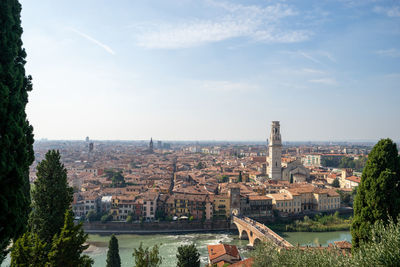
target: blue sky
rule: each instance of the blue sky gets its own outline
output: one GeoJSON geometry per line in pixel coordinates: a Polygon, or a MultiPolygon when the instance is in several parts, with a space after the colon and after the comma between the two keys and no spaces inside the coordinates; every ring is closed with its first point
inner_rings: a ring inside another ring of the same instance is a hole
{"type": "Polygon", "coordinates": [[[86,136],[96,139],[147,139],[151,137],[164,140],[265,140],[269,134],[270,120],[280,120],[284,140],[341,140],[391,138],[400,140],[400,2],[372,0],[304,1],[284,1],[150,0],[142,1],[116,0],[23,0],[22,22],[24,29],[23,41],[28,54],[27,72],[33,76],[34,89],[31,93],[27,112],[37,138],[62,139],[82,139],[86,136]]]}

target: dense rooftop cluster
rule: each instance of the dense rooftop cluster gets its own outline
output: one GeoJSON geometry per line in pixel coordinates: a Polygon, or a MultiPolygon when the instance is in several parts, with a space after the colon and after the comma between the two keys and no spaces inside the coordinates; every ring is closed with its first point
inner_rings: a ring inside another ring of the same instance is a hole
{"type": "MultiPolygon", "coordinates": [[[[348,158],[357,159],[360,155],[353,152],[365,154],[369,151],[364,148],[352,148],[340,146],[283,146],[282,151],[282,178],[278,180],[269,180],[268,171],[267,149],[265,145],[223,144],[176,144],[164,146],[160,143],[150,148],[146,143],[134,142],[92,142],[39,142],[35,144],[36,158],[38,162],[49,148],[55,148],[60,150],[63,162],[68,171],[68,181],[75,191],[72,205],[76,217],[81,219],[98,220],[105,215],[111,221],[143,221],[184,219],[199,220],[228,219],[233,212],[254,217],[287,216],[316,211],[332,211],[344,206],[337,189],[346,192],[357,186],[360,180],[350,168],[328,168],[323,166],[324,159],[348,158]],[[336,179],[340,188],[331,186],[336,179]]],[[[31,179],[35,180],[35,170],[33,165],[31,171],[31,179]]]]}

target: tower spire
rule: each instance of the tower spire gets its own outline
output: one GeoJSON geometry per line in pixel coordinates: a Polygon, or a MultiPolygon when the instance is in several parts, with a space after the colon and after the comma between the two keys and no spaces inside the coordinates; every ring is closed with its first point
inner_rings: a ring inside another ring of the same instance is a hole
{"type": "Polygon", "coordinates": [[[153,143],[152,136],[149,144],[149,148],[150,152],[153,152],[153,143]]]}

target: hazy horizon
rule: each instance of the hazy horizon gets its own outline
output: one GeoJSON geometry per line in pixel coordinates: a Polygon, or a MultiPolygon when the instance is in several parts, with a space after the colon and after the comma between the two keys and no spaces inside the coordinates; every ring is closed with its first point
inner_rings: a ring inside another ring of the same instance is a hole
{"type": "Polygon", "coordinates": [[[39,0],[35,1],[21,0],[22,10],[23,41],[27,54],[26,72],[33,76],[33,91],[29,93],[28,118],[33,126],[36,139],[82,139],[86,136],[96,139],[147,140],[152,136],[160,140],[267,140],[272,120],[280,120],[283,140],[377,140],[388,137],[400,141],[400,59],[400,3],[388,0],[295,1],[269,1],[265,0],[233,1],[151,0],[147,1],[67,0],[39,0]]]}
{"type": "MultiPolygon", "coordinates": [[[[157,139],[153,138],[153,142],[161,141],[164,143],[198,143],[202,144],[207,143],[253,143],[260,144],[265,143],[266,145],[266,140],[223,140],[225,139],[216,140],[208,139],[199,140],[191,139],[193,140],[186,139],[188,140],[170,139],[171,140],[157,139]]],[[[353,144],[364,143],[373,144],[377,143],[380,139],[350,139],[348,140],[282,140],[282,144],[291,143],[309,143],[313,144],[318,143],[348,143],[353,144]]],[[[149,143],[150,139],[90,139],[89,142],[134,142],[149,143]]],[[[55,139],[42,138],[38,139],[35,139],[35,142],[86,142],[86,139],[55,139]]],[[[399,144],[400,146],[400,140],[392,140],[399,144]]],[[[154,145],[157,146],[157,144],[154,145]]]]}

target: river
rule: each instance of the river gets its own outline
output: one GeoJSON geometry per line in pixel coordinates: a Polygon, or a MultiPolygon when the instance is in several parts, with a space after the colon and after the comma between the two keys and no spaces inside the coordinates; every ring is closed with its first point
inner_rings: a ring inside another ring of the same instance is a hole
{"type": "MultiPolygon", "coordinates": [[[[206,265],[208,258],[207,245],[221,243],[232,244],[237,245],[242,258],[248,258],[251,252],[245,248],[249,240],[242,240],[238,239],[238,235],[232,232],[218,232],[216,233],[204,233],[182,234],[173,235],[169,234],[147,235],[130,235],[126,234],[118,235],[120,255],[123,267],[133,266],[133,259],[132,255],[133,249],[139,247],[141,241],[144,246],[152,246],[156,244],[161,244],[160,249],[160,254],[163,259],[162,266],[176,266],[176,258],[177,248],[181,245],[195,243],[201,255],[201,266],[206,265]]],[[[284,232],[279,234],[294,245],[298,244],[303,245],[311,245],[315,246],[320,244],[326,246],[334,241],[343,240],[351,241],[351,235],[349,231],[338,231],[336,232],[284,232]]],[[[94,267],[101,267],[105,266],[108,244],[110,236],[106,235],[89,235],[89,239],[90,247],[85,253],[95,260],[94,267]]],[[[9,266],[10,260],[9,254],[1,266],[9,266]]]]}
{"type": "MultiPolygon", "coordinates": [[[[162,266],[176,266],[176,258],[177,248],[181,245],[195,243],[201,255],[201,267],[207,263],[208,258],[207,245],[212,244],[224,243],[237,245],[240,253],[243,258],[249,257],[250,253],[246,248],[248,241],[238,239],[238,234],[227,232],[220,232],[218,233],[199,233],[171,235],[129,235],[125,234],[116,236],[119,241],[120,255],[123,267],[133,266],[133,258],[132,256],[133,248],[137,248],[142,241],[143,246],[152,246],[156,244],[161,244],[160,249],[160,254],[163,259],[162,266]]],[[[294,245],[298,243],[301,245],[319,245],[326,246],[334,241],[343,240],[351,241],[351,235],[349,231],[338,231],[336,232],[318,232],[313,233],[307,232],[288,232],[280,233],[284,238],[294,245]]],[[[109,236],[95,235],[89,235],[89,242],[91,245],[88,251],[84,252],[95,260],[94,267],[101,267],[105,266],[106,257],[108,246],[109,236]]]]}

